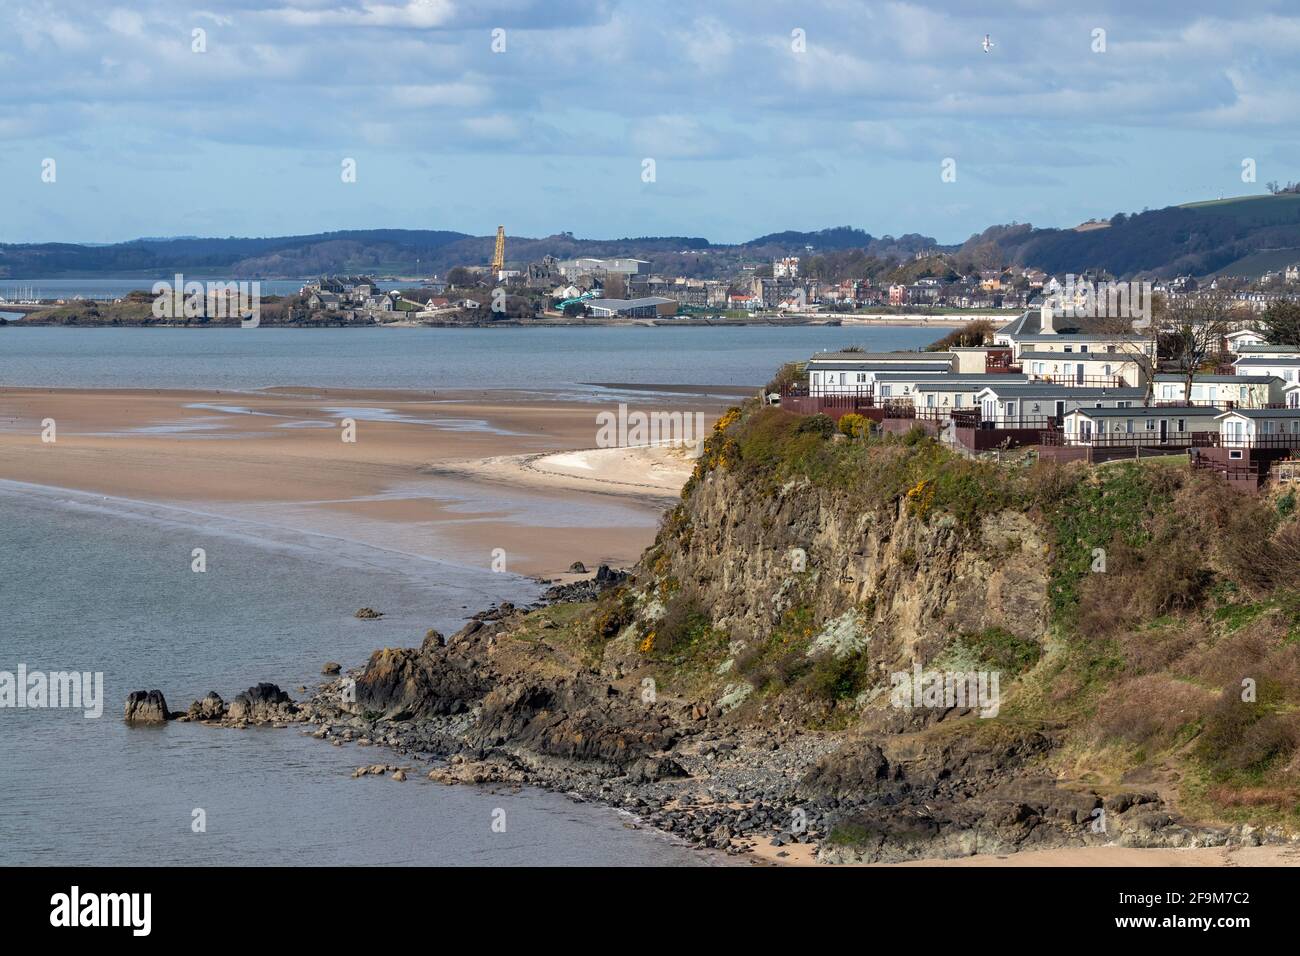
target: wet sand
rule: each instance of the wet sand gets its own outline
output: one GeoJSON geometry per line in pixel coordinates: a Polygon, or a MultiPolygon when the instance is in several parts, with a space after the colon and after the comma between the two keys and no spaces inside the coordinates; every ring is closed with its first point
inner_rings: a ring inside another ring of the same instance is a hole
{"type": "Polygon", "coordinates": [[[0,478],[152,503],[201,505],[215,513],[333,535],[475,567],[501,567],[524,575],[560,578],[571,563],[631,565],[652,539],[663,509],[676,497],[694,462],[681,448],[595,449],[599,412],[616,410],[619,401],[648,411],[701,412],[710,425],[731,400],[716,394],[610,393],[585,402],[566,395],[497,390],[444,392],[278,388],[251,392],[27,389],[0,389],[0,478]],[[53,420],[54,442],[41,441],[45,421],[53,420]],[[355,424],[355,441],[345,441],[345,418],[355,424]]]}

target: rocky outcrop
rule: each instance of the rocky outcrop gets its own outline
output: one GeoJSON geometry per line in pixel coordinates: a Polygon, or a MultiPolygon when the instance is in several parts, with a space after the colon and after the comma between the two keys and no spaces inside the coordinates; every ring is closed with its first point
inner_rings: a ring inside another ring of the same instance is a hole
{"type": "Polygon", "coordinates": [[[482,620],[472,621],[450,644],[437,631],[430,631],[419,649],[382,649],[374,652],[356,681],[354,711],[360,714],[372,714],[388,720],[407,720],[465,712],[481,699],[491,687],[486,665],[486,650],[476,638],[483,630],[482,620]]]}
{"type": "Polygon", "coordinates": [[[214,691],[210,691],[205,697],[192,703],[188,709],[186,715],[189,720],[196,721],[217,721],[226,717],[228,708],[221,696],[214,691]]]}
{"type": "Polygon", "coordinates": [[[148,691],[133,691],[127,697],[124,709],[124,720],[129,724],[145,725],[150,724],[162,724],[177,716],[169,711],[163,693],[157,689],[148,691]]]}
{"type": "Polygon", "coordinates": [[[370,607],[362,607],[356,611],[354,615],[357,619],[368,620],[378,619],[383,617],[383,612],[378,611],[370,607]]]}
{"type": "Polygon", "coordinates": [[[495,688],[484,699],[479,719],[470,736],[471,741],[485,747],[511,746],[543,755],[579,761],[595,761],[619,768],[636,765],[640,776],[673,775],[670,764],[647,762],[647,758],[671,749],[683,735],[670,716],[609,686],[597,687],[590,680],[562,679],[532,683],[518,682],[495,688]]]}
{"type": "Polygon", "coordinates": [[[297,709],[290,697],[275,684],[263,682],[240,693],[230,702],[226,715],[229,720],[235,722],[268,723],[293,719],[297,709]]]}

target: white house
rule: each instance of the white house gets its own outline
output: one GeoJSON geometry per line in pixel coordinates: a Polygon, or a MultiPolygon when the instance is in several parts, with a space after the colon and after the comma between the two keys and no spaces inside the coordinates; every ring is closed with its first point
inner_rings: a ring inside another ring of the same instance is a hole
{"type": "Polygon", "coordinates": [[[1192,432],[1212,432],[1218,430],[1218,410],[1210,407],[1182,406],[1138,406],[1122,408],[1078,408],[1065,414],[1062,430],[1066,444],[1104,445],[1109,444],[1159,444],[1190,445],[1192,432]]]}
{"type": "Polygon", "coordinates": [[[1190,396],[1186,395],[1187,381],[1184,375],[1173,373],[1164,373],[1155,375],[1154,397],[1157,403],[1186,403],[1190,399],[1191,404],[1231,405],[1255,408],[1262,408],[1272,404],[1281,404],[1286,400],[1283,380],[1273,375],[1228,375],[1198,374],[1194,376],[1190,396]]]}
{"type": "Polygon", "coordinates": [[[1015,357],[1020,358],[1023,351],[1048,352],[1093,352],[1122,353],[1139,360],[1143,357],[1149,360],[1152,356],[1153,347],[1149,337],[1136,332],[1104,329],[1099,321],[1058,315],[1046,304],[1040,309],[1027,311],[1002,327],[994,335],[994,344],[1012,348],[1015,357]]]}
{"type": "Polygon", "coordinates": [[[1061,419],[1072,410],[1084,407],[1099,408],[1127,408],[1141,405],[1146,395],[1145,388],[1069,388],[1049,383],[1032,382],[1025,384],[992,385],[980,389],[974,397],[981,411],[981,421],[993,423],[994,427],[1009,428],[1042,426],[1047,418],[1061,419]]]}

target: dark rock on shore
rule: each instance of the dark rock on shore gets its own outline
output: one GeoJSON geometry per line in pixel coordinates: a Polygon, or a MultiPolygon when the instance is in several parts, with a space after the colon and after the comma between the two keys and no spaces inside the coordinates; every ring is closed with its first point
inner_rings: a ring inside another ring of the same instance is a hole
{"type": "Polygon", "coordinates": [[[450,642],[437,631],[430,630],[419,650],[386,648],[374,652],[356,682],[355,712],[362,714],[373,713],[390,720],[401,720],[465,712],[486,694],[491,685],[483,671],[486,655],[477,640],[485,630],[482,620],[474,620],[450,642]]]}
{"type": "Polygon", "coordinates": [[[186,715],[189,720],[197,721],[220,720],[226,716],[228,708],[223,699],[214,691],[210,691],[204,698],[191,704],[186,715]]]}
{"type": "Polygon", "coordinates": [[[263,682],[239,694],[231,701],[227,711],[227,718],[232,721],[246,721],[252,723],[272,722],[292,719],[296,711],[296,706],[288,695],[275,684],[263,682]]]}
{"type": "Polygon", "coordinates": [[[157,689],[148,691],[133,691],[127,697],[124,710],[124,721],[133,724],[162,724],[169,720],[174,719],[177,715],[169,711],[163,693],[157,689]]]}
{"type": "Polygon", "coordinates": [[[362,607],[356,611],[354,615],[357,619],[368,620],[378,619],[383,617],[383,612],[378,611],[370,607],[362,607]]]}
{"type": "Polygon", "coordinates": [[[563,679],[511,684],[495,688],[484,698],[481,714],[470,739],[484,746],[517,745],[535,753],[575,760],[599,761],[619,768],[672,748],[682,735],[668,716],[604,687],[596,687],[588,681],[563,679]]]}
{"type": "Polygon", "coordinates": [[[548,589],[542,597],[548,602],[583,602],[596,600],[605,590],[623,583],[629,578],[629,572],[611,569],[608,565],[601,564],[592,578],[567,584],[556,585],[548,589]]]}
{"type": "Polygon", "coordinates": [[[329,676],[338,675],[341,671],[341,663],[331,661],[325,663],[322,668],[321,673],[322,675],[329,676]]]}

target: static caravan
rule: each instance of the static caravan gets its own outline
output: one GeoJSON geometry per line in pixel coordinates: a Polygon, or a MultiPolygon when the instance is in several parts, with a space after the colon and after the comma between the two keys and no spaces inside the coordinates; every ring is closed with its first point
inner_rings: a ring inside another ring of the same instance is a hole
{"type": "Polygon", "coordinates": [[[1274,355],[1251,355],[1238,358],[1233,364],[1236,374],[1254,376],[1275,376],[1287,383],[1300,381],[1300,354],[1278,354],[1274,355]]]}
{"type": "Polygon", "coordinates": [[[876,373],[884,371],[942,374],[952,371],[955,361],[953,356],[946,352],[911,352],[902,351],[881,353],[849,352],[816,353],[807,364],[810,396],[865,393],[873,389],[876,373]]]}
{"type": "MultiPolygon", "coordinates": [[[[1190,400],[1192,404],[1205,403],[1213,405],[1227,405],[1256,408],[1261,408],[1285,402],[1284,381],[1273,375],[1218,375],[1198,374],[1193,379],[1190,400]]],[[[1154,389],[1155,401],[1161,403],[1180,403],[1188,401],[1186,376],[1178,374],[1159,374],[1155,376],[1154,389]]]]}
{"type": "Polygon", "coordinates": [[[988,386],[982,389],[975,396],[981,410],[981,420],[998,428],[1043,427],[1049,418],[1058,423],[1068,412],[1081,407],[1104,408],[1124,408],[1141,405],[1145,397],[1145,390],[1140,388],[1073,388],[1042,382],[1024,384],[988,386]]]}
{"type": "Polygon", "coordinates": [[[1218,409],[1201,406],[1137,407],[1122,408],[1078,408],[1066,414],[1062,430],[1066,444],[1107,445],[1161,445],[1190,446],[1193,432],[1211,433],[1218,430],[1218,409]]]}
{"type": "Polygon", "coordinates": [[[1300,347],[1265,343],[1259,344],[1241,344],[1234,351],[1241,357],[1281,356],[1288,357],[1300,356],[1300,347]]]}
{"type": "MultiPolygon", "coordinates": [[[[979,387],[996,384],[1025,384],[1028,380],[1024,374],[963,374],[955,372],[937,375],[929,372],[882,372],[875,374],[875,392],[878,402],[897,401],[913,401],[915,394],[923,389],[942,388],[946,386],[971,385],[979,387]]],[[[926,403],[918,400],[917,405],[926,403]]]]}
{"type": "Polygon", "coordinates": [[[1230,352],[1242,354],[1244,350],[1253,347],[1267,344],[1263,335],[1255,329],[1239,329],[1224,336],[1226,346],[1230,352]]]}
{"type": "Polygon", "coordinates": [[[873,392],[878,374],[902,372],[923,376],[935,377],[947,374],[947,369],[933,365],[892,363],[882,364],[867,362],[824,362],[815,367],[809,365],[809,394],[813,396],[823,396],[839,394],[864,394],[873,392]]]}
{"type": "Polygon", "coordinates": [[[1121,353],[1044,351],[1022,351],[1020,356],[1023,369],[1032,378],[1050,381],[1061,384],[1091,385],[1123,387],[1143,384],[1143,368],[1136,357],[1121,353]]]}
{"type": "Polygon", "coordinates": [[[1277,408],[1273,409],[1236,409],[1225,412],[1217,417],[1220,444],[1226,447],[1300,447],[1300,408],[1277,408]]]}
{"type": "Polygon", "coordinates": [[[881,365],[895,364],[912,365],[918,364],[935,366],[943,370],[952,370],[955,366],[957,358],[950,352],[901,351],[883,352],[865,352],[842,351],[815,353],[807,363],[809,370],[815,369],[825,364],[849,363],[854,362],[881,365]]]}
{"type": "Polygon", "coordinates": [[[961,410],[977,409],[979,405],[975,395],[988,386],[967,382],[937,380],[932,383],[919,385],[916,389],[912,401],[917,409],[961,410]]]}

